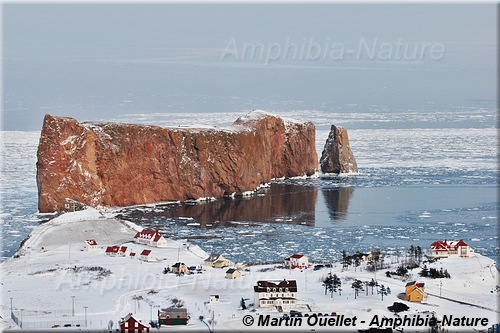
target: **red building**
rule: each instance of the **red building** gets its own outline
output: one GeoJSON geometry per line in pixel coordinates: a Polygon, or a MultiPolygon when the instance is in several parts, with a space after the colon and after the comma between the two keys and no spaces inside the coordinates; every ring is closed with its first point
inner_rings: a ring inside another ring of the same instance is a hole
{"type": "Polygon", "coordinates": [[[136,333],[149,332],[150,328],[146,325],[136,319],[132,316],[132,313],[129,313],[126,317],[121,319],[119,323],[120,327],[120,332],[123,333],[136,333]]]}
{"type": "Polygon", "coordinates": [[[158,319],[160,325],[166,325],[170,326],[175,325],[187,325],[190,318],[187,314],[187,308],[175,308],[171,307],[171,308],[162,309],[158,311],[158,319]]]}
{"type": "Polygon", "coordinates": [[[473,255],[474,251],[470,246],[462,240],[456,241],[446,241],[448,240],[441,241],[436,241],[432,243],[430,249],[431,257],[451,257],[455,256],[462,257],[469,257],[473,255]]]}

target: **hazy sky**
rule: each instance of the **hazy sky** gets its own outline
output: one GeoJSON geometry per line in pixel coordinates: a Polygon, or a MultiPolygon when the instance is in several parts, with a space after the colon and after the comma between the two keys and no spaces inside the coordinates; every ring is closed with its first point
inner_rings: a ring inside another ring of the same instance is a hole
{"type": "Polygon", "coordinates": [[[130,113],[242,111],[257,108],[268,110],[341,108],[348,104],[387,106],[389,110],[455,106],[478,107],[496,107],[497,6],[493,4],[369,4],[320,4],[312,5],[290,4],[220,4],[186,5],[166,4],[3,4],[3,128],[7,130],[40,130],[44,114],[72,116],[80,120],[113,119],[130,113]]]}

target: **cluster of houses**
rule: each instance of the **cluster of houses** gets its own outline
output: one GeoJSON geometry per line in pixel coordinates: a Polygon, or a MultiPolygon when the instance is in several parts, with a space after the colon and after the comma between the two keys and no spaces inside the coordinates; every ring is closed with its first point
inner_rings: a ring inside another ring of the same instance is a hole
{"type": "MultiPolygon", "coordinates": [[[[137,257],[141,260],[146,261],[155,261],[155,258],[153,256],[153,251],[150,249],[145,249],[139,254],[132,252],[130,248],[126,246],[114,245],[110,246],[107,246],[105,250],[105,254],[109,256],[116,257],[124,257],[128,256],[133,258],[137,257]]],[[[163,235],[157,230],[145,229],[137,233],[134,237],[134,242],[138,244],[146,245],[152,247],[162,248],[167,246],[167,242],[163,235]]],[[[95,239],[91,239],[84,242],[84,250],[89,251],[95,251],[98,249],[98,245],[95,239]]]]}
{"type": "MultiPolygon", "coordinates": [[[[260,280],[253,286],[254,296],[254,306],[264,308],[294,308],[297,304],[297,295],[298,291],[297,280],[260,280]]],[[[462,240],[456,241],[444,241],[433,242],[430,247],[430,257],[469,257],[473,255],[473,249],[462,240]]],[[[188,323],[189,317],[185,308],[167,308],[158,311],[158,324],[163,325],[184,325],[188,323]]],[[[212,254],[204,260],[204,265],[215,268],[228,268],[225,273],[225,279],[235,279],[241,277],[240,270],[242,266],[231,267],[231,262],[220,254],[212,254]]],[[[424,289],[425,283],[412,281],[405,285],[405,299],[410,302],[426,302],[427,294],[424,289]]],[[[146,230],[138,233],[135,237],[136,243],[160,247],[165,246],[166,242],[158,231],[146,230]]],[[[120,321],[121,332],[149,332],[150,328],[134,318],[131,313],[120,321]]],[[[290,269],[307,269],[312,266],[307,256],[300,254],[294,254],[284,259],[284,267],[290,269]]],[[[106,253],[115,253],[109,255],[127,255],[127,246],[111,246],[107,248],[106,253]]],[[[189,269],[184,263],[178,262],[172,266],[172,272],[181,274],[186,273],[189,269]]],[[[208,304],[219,304],[220,295],[210,295],[208,304]]],[[[86,241],[86,247],[90,250],[96,249],[97,245],[96,241],[86,241]]],[[[361,256],[360,260],[366,260],[368,255],[357,254],[361,256]]],[[[145,250],[149,255],[152,250],[145,250]]]]}

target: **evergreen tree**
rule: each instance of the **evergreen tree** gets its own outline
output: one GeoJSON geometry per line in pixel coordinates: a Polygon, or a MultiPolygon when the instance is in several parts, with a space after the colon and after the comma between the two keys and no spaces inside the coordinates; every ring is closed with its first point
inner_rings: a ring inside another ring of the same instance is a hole
{"type": "Polygon", "coordinates": [[[413,260],[415,256],[415,249],[413,245],[411,245],[408,252],[409,252],[409,255],[410,261],[414,261],[413,260]]]}
{"type": "Polygon", "coordinates": [[[240,307],[243,309],[241,310],[246,310],[247,308],[244,298],[242,297],[240,303],[240,307]]]}
{"type": "Polygon", "coordinates": [[[423,253],[422,252],[422,248],[419,246],[417,246],[416,250],[416,254],[418,261],[419,265],[422,261],[422,257],[423,253]]]}
{"type": "Polygon", "coordinates": [[[343,250],[342,253],[342,270],[347,269],[350,264],[350,260],[345,250],[343,250]]]}
{"type": "Polygon", "coordinates": [[[381,294],[382,298],[382,301],[384,296],[388,295],[388,292],[384,285],[382,284],[378,290],[377,293],[381,294]]]}
{"type": "MultiPolygon", "coordinates": [[[[334,293],[335,292],[336,292],[341,290],[341,284],[342,284],[340,279],[335,273],[332,278],[332,284],[334,293]]],[[[332,293],[332,298],[333,296],[333,292],[332,293]]]]}
{"type": "Polygon", "coordinates": [[[354,264],[355,270],[356,272],[356,269],[359,265],[360,267],[360,260],[359,256],[355,256],[354,259],[354,264]]]}
{"type": "Polygon", "coordinates": [[[326,287],[325,288],[325,296],[327,293],[327,291],[331,290],[333,286],[333,278],[331,274],[332,273],[328,273],[326,277],[323,280],[322,286],[326,287]]]}
{"type": "Polygon", "coordinates": [[[372,278],[368,285],[371,287],[371,293],[373,296],[373,290],[376,285],[377,287],[377,285],[376,281],[372,278]]]}
{"type": "Polygon", "coordinates": [[[428,277],[429,275],[429,271],[426,265],[424,265],[424,266],[420,273],[418,274],[423,277],[428,277]]]}
{"type": "Polygon", "coordinates": [[[376,249],[371,252],[372,258],[374,265],[374,270],[376,271],[378,268],[378,262],[380,261],[381,257],[381,253],[379,249],[376,249]]]}
{"type": "Polygon", "coordinates": [[[401,276],[403,276],[408,273],[408,269],[405,267],[403,266],[405,265],[402,265],[398,266],[398,267],[396,271],[396,275],[401,276]]]}
{"type": "Polygon", "coordinates": [[[359,291],[363,291],[363,282],[357,279],[355,279],[355,280],[350,287],[354,289],[355,299],[356,299],[359,293],[359,291]]]}

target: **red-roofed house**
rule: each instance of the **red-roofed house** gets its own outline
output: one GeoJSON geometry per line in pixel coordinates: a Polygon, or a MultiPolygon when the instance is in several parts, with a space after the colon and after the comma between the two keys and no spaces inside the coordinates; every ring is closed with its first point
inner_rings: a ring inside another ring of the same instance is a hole
{"type": "Polygon", "coordinates": [[[475,252],[472,248],[462,240],[456,241],[446,241],[448,240],[440,241],[436,241],[431,244],[430,251],[431,252],[430,256],[433,257],[469,257],[475,252]]]}
{"type": "Polygon", "coordinates": [[[142,251],[140,255],[140,259],[144,261],[153,261],[152,252],[152,250],[150,250],[146,249],[142,251]]]}
{"type": "Polygon", "coordinates": [[[114,256],[125,256],[131,251],[126,247],[128,246],[108,246],[105,252],[107,255],[114,256]]]}
{"type": "Polygon", "coordinates": [[[156,247],[166,247],[167,243],[167,241],[166,240],[158,230],[145,229],[140,232],[139,233],[138,231],[133,240],[137,243],[151,246],[156,247]]]}
{"type": "Polygon", "coordinates": [[[92,239],[90,240],[85,240],[84,247],[85,250],[90,251],[94,251],[98,249],[98,245],[96,241],[97,240],[92,239]]]}
{"type": "Polygon", "coordinates": [[[120,327],[120,332],[123,333],[136,333],[149,332],[150,328],[149,327],[133,317],[131,312],[126,317],[122,318],[119,323],[120,327]]]}
{"type": "Polygon", "coordinates": [[[289,257],[284,259],[284,264],[285,268],[289,268],[293,269],[295,268],[299,268],[301,269],[310,267],[311,265],[308,261],[308,257],[304,255],[298,254],[293,254],[293,255],[289,257]]]}

